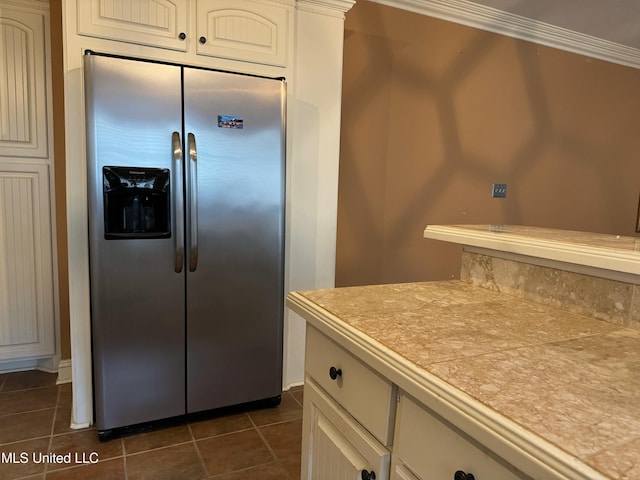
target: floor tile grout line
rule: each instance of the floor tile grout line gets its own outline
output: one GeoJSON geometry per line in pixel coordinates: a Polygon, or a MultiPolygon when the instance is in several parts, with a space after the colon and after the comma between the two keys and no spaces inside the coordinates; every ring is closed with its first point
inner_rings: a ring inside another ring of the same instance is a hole
{"type": "Polygon", "coordinates": [[[123,460],[124,480],[128,480],[127,458],[126,449],[124,439],[121,439],[121,444],[123,456],[123,460]]]}
{"type": "Polygon", "coordinates": [[[0,443],[0,448],[8,447],[12,445],[20,443],[25,442],[47,438],[51,437],[48,433],[47,435],[43,435],[32,437],[27,438],[5,443],[0,443]]]}
{"type": "MultiPolygon", "coordinates": [[[[300,405],[300,407],[303,407],[303,403],[299,401],[297,397],[293,394],[292,389],[298,387],[293,387],[288,390],[287,391],[298,405],[300,405]]],[[[303,391],[301,388],[300,391],[303,391]]]]}
{"type": "MultiPolygon", "coordinates": [[[[289,478],[288,472],[282,466],[278,457],[264,435],[251,416],[249,415],[250,420],[259,436],[267,447],[267,448],[280,469],[284,474],[286,478],[289,478]]],[[[278,423],[284,423],[283,421],[278,423]]],[[[272,425],[274,424],[269,424],[272,425]]]]}
{"type": "MultiPolygon", "coordinates": [[[[231,472],[226,472],[206,477],[209,479],[213,480],[221,478],[227,476],[231,474],[240,474],[265,465],[267,465],[271,462],[267,462],[255,465],[254,465],[231,472]]],[[[284,469],[276,459],[273,463],[277,463],[280,468],[286,476],[287,480],[289,478],[288,474],[284,470],[284,469]]]]}
{"type": "MultiPolygon", "coordinates": [[[[58,413],[59,404],[61,392],[59,386],[57,389],[56,404],[53,417],[50,431],[48,449],[48,453],[52,452],[53,440],[54,432],[55,430],[56,420],[58,413]]],[[[48,465],[49,464],[45,463],[43,473],[43,478],[46,479],[48,469],[48,465]]]]}
{"type": "Polygon", "coordinates": [[[220,433],[212,435],[210,435],[198,438],[194,438],[196,442],[199,441],[215,438],[228,436],[233,434],[238,433],[249,431],[253,429],[255,427],[251,426],[252,427],[242,428],[228,432],[220,433]]]}
{"type": "MultiPolygon", "coordinates": [[[[62,467],[51,470],[46,471],[42,473],[46,478],[46,474],[51,474],[55,473],[60,472],[83,469],[89,466],[85,464],[70,464],[62,467]]],[[[104,462],[118,460],[124,457],[122,454],[117,456],[111,457],[103,460],[104,462]]],[[[28,474],[25,478],[32,478],[28,474]]],[[[14,480],[19,480],[24,477],[19,478],[14,480]]]]}
{"type": "Polygon", "coordinates": [[[192,440],[187,440],[182,442],[172,443],[170,444],[139,451],[130,453],[124,453],[123,456],[128,457],[133,457],[151,452],[153,452],[178,446],[188,445],[188,444],[192,443],[192,440]]]}
{"type": "Polygon", "coordinates": [[[0,415],[0,418],[7,417],[15,415],[29,414],[42,411],[55,409],[58,407],[54,406],[48,406],[50,407],[38,408],[36,409],[19,412],[11,413],[0,415]]]}
{"type": "Polygon", "coordinates": [[[22,393],[27,392],[44,389],[58,388],[60,386],[58,385],[44,385],[40,386],[32,387],[5,391],[4,390],[0,390],[0,395],[4,395],[16,393],[22,393]]]}
{"type": "MultiPolygon", "coordinates": [[[[127,469],[127,457],[174,446],[181,445],[193,444],[201,466],[205,475],[210,478],[202,452],[198,446],[198,442],[211,438],[221,437],[251,430],[255,430],[270,454],[271,460],[263,464],[273,463],[274,467],[286,478],[292,478],[263,433],[263,429],[273,426],[288,423],[299,419],[295,418],[282,418],[267,416],[268,423],[260,423],[259,416],[255,421],[249,410],[242,413],[249,417],[249,426],[229,432],[205,436],[201,438],[196,438],[192,422],[186,423],[189,430],[190,439],[186,441],[133,453],[128,454],[125,445],[125,438],[119,439],[121,455],[117,455],[107,460],[113,460],[122,459],[125,478],[127,480],[129,476],[127,469]]],[[[36,413],[42,411],[53,410],[50,432],[46,435],[37,436],[9,442],[0,445],[12,445],[27,441],[40,440],[48,440],[48,449],[50,453],[56,437],[75,433],[74,431],[56,433],[56,425],[63,417],[66,406],[60,405],[64,394],[63,389],[56,385],[40,385],[30,388],[26,388],[4,392],[9,377],[2,375],[0,385],[0,393],[19,393],[52,387],[56,388],[55,395],[56,401],[53,407],[37,409],[24,412],[11,413],[6,415],[0,415],[0,418],[10,418],[15,415],[36,413]]],[[[44,470],[38,478],[44,479],[54,472],[63,471],[78,466],[71,466],[67,468],[50,470],[50,466],[45,465],[44,470]]],[[[294,411],[303,406],[290,389],[282,394],[289,395],[294,411]]],[[[258,465],[239,470],[238,472],[251,469],[258,465]]],[[[288,407],[284,412],[289,413],[288,407]]]]}
{"type": "Polygon", "coordinates": [[[197,441],[194,434],[190,423],[187,423],[188,430],[189,430],[194,448],[196,452],[196,454],[203,469],[207,478],[210,478],[209,472],[201,452],[198,446],[197,441]]]}

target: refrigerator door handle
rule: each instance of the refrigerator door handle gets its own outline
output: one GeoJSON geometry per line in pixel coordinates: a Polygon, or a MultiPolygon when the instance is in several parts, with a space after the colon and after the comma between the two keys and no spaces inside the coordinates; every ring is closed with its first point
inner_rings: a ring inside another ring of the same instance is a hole
{"type": "Polygon", "coordinates": [[[173,161],[173,189],[175,228],[175,258],[174,269],[176,273],[181,273],[184,265],[184,211],[183,178],[183,153],[182,144],[179,132],[172,132],[172,139],[173,161]]]}
{"type": "Polygon", "coordinates": [[[196,271],[198,262],[198,213],[197,190],[197,151],[195,137],[193,133],[188,133],[188,154],[189,160],[188,177],[189,193],[188,191],[189,209],[189,271],[193,272],[196,271]]]}

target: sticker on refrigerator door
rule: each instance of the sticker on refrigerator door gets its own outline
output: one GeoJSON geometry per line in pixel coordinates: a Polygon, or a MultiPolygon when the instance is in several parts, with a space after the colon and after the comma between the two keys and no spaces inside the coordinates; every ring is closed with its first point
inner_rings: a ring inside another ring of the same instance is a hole
{"type": "Polygon", "coordinates": [[[218,127],[222,128],[239,129],[243,129],[243,117],[239,116],[225,115],[218,115],[218,127]]]}

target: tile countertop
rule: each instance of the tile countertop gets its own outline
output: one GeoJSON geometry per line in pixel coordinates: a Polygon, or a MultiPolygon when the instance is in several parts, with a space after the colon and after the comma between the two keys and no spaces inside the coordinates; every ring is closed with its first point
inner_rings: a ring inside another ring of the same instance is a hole
{"type": "Polygon", "coordinates": [[[424,231],[424,238],[439,240],[498,251],[523,255],[556,261],[637,275],[640,274],[640,237],[634,237],[552,229],[538,227],[511,225],[428,225],[424,231]]]}
{"type": "Polygon", "coordinates": [[[640,332],[628,329],[456,281],[448,281],[329,289],[291,293],[288,305],[318,327],[328,327],[358,341],[375,354],[376,350],[388,352],[387,357],[397,359],[401,369],[419,379],[423,375],[452,388],[452,397],[462,397],[468,411],[486,411],[495,416],[493,430],[507,432],[527,453],[567,466],[566,478],[640,479],[640,332]]]}

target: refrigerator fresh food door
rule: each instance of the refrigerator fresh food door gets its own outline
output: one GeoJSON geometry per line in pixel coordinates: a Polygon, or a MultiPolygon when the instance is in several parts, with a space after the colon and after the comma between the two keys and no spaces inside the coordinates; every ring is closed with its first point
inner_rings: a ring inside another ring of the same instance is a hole
{"type": "Polygon", "coordinates": [[[181,248],[175,241],[181,238],[182,221],[175,221],[175,196],[182,193],[181,172],[175,170],[181,151],[180,141],[176,142],[173,132],[182,132],[181,71],[179,67],[92,55],[84,55],[85,72],[90,240],[92,335],[96,424],[99,431],[183,414],[185,410],[185,389],[184,274],[179,274],[176,260],[181,248]]]}
{"type": "Polygon", "coordinates": [[[188,138],[186,161],[187,210],[187,282],[187,412],[195,412],[280,395],[282,387],[282,325],[283,311],[284,191],[285,187],[283,126],[285,85],[284,81],[185,68],[184,74],[185,134],[188,138]]]}

